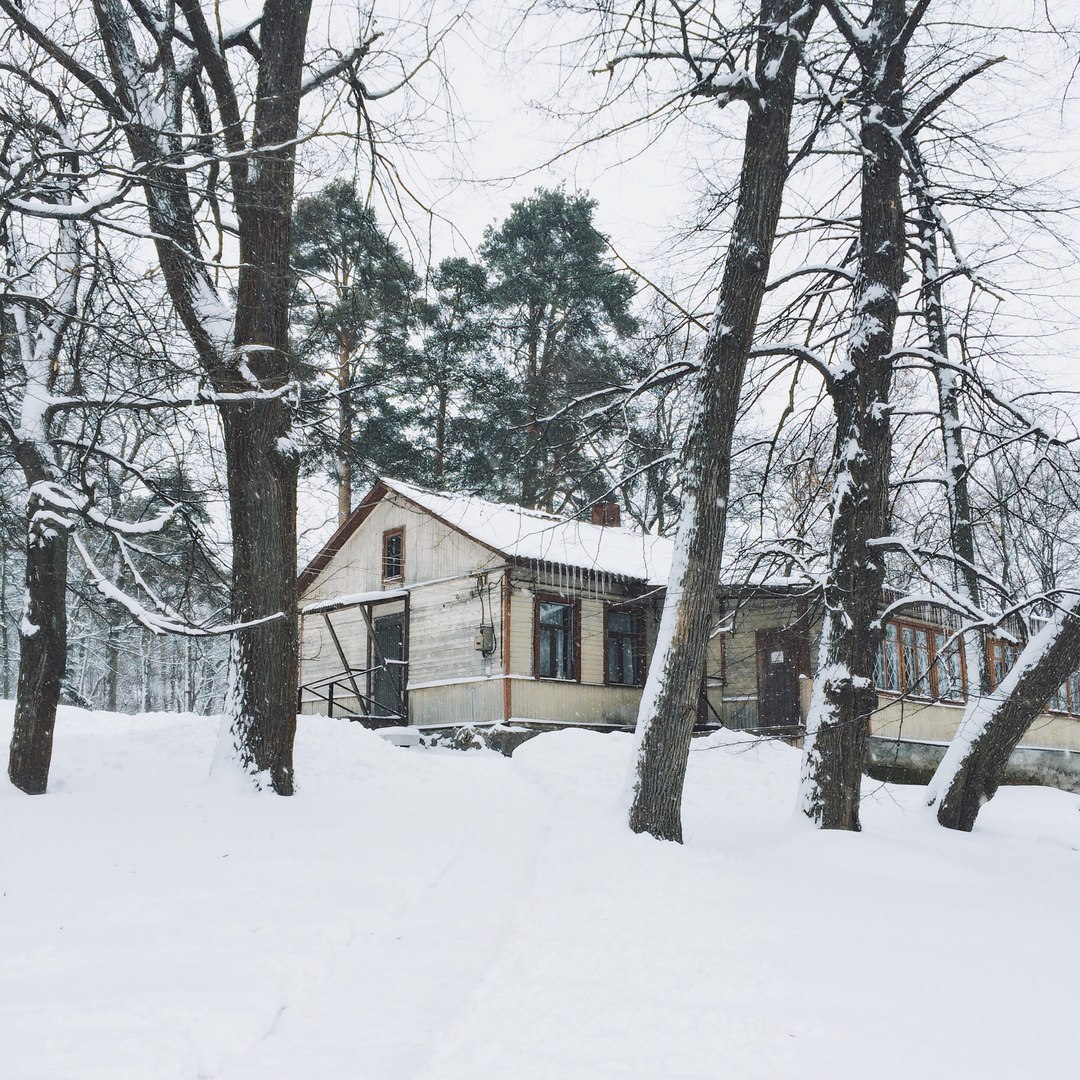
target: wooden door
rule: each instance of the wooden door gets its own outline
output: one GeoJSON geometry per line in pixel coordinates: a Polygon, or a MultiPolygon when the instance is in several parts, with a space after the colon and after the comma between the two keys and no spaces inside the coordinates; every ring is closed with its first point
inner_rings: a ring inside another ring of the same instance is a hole
{"type": "Polygon", "coordinates": [[[371,651],[370,695],[373,701],[372,710],[374,717],[399,717],[405,722],[405,620],[403,612],[373,618],[374,638],[371,651]]]}
{"type": "Polygon", "coordinates": [[[802,723],[799,696],[800,653],[803,643],[798,633],[788,627],[757,631],[756,644],[758,664],[758,728],[794,727],[802,723]]]}

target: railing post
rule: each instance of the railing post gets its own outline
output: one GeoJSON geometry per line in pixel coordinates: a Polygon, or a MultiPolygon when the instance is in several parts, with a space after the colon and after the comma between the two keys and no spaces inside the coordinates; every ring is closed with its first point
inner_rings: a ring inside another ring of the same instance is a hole
{"type": "Polygon", "coordinates": [[[331,719],[333,717],[334,697],[334,682],[330,682],[328,686],[328,715],[331,719]]]}

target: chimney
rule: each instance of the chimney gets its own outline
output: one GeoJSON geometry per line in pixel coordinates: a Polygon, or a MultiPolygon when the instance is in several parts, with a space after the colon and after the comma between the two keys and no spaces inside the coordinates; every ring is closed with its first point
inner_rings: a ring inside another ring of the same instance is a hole
{"type": "Polygon", "coordinates": [[[595,503],[591,511],[593,525],[616,527],[621,526],[620,509],[618,502],[595,503]]]}

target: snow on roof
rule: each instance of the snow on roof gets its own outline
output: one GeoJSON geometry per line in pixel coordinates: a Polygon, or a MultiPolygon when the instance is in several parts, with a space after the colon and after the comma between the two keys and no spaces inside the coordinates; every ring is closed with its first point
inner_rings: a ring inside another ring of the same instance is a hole
{"type": "Polygon", "coordinates": [[[561,565],[661,585],[665,584],[669,575],[674,544],[671,539],[622,527],[602,526],[506,504],[497,504],[475,496],[433,491],[400,481],[382,478],[381,482],[390,490],[412,501],[483,544],[512,559],[561,565]]]}
{"type": "Polygon", "coordinates": [[[379,603],[406,597],[409,591],[404,588],[396,588],[350,594],[338,595],[306,606],[301,609],[303,614],[331,613],[342,608],[379,603]]]}

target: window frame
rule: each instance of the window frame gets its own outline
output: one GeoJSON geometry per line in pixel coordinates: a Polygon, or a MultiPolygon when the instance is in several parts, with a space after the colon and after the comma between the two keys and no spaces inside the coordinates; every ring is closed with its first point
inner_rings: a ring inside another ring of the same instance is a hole
{"type": "Polygon", "coordinates": [[[947,628],[942,626],[934,629],[931,634],[933,657],[932,665],[934,701],[944,704],[964,705],[968,699],[967,673],[965,661],[964,640],[962,635],[950,633],[947,628]],[[943,657],[947,657],[950,653],[955,655],[958,667],[959,685],[959,694],[955,696],[944,696],[941,687],[941,674],[947,662],[943,657]],[[939,651],[939,637],[942,645],[949,641],[947,648],[939,651]]]}
{"type": "Polygon", "coordinates": [[[999,637],[988,636],[986,642],[988,671],[991,689],[996,688],[1000,681],[1006,677],[1018,659],[1020,650],[1018,646],[999,637]],[[999,653],[1002,664],[1002,676],[998,678],[995,667],[999,653]]]}
{"type": "Polygon", "coordinates": [[[644,686],[646,667],[645,661],[647,644],[646,611],[641,605],[605,602],[603,610],[603,666],[605,686],[632,688],[640,688],[644,686]],[[612,680],[610,669],[610,651],[611,633],[609,617],[613,614],[628,614],[638,621],[633,633],[619,636],[633,637],[633,659],[634,669],[632,682],[616,682],[612,680]]]}
{"type": "Polygon", "coordinates": [[[958,654],[962,696],[943,697],[941,693],[938,642],[938,636],[944,643],[951,635],[947,628],[937,624],[901,618],[888,620],[882,630],[879,652],[886,674],[890,660],[887,649],[889,642],[888,634],[891,626],[895,629],[897,689],[879,685],[879,666],[875,665],[875,692],[894,697],[945,705],[963,705],[968,699],[967,673],[964,658],[964,643],[961,637],[955,637],[949,650],[942,650],[942,656],[955,649],[958,654]],[[918,666],[918,657],[921,650],[920,635],[925,635],[926,671],[918,671],[916,679],[909,679],[905,651],[905,630],[910,632],[912,649],[918,666]]]}
{"type": "Polygon", "coordinates": [[[404,581],[406,542],[404,526],[399,526],[383,531],[381,545],[381,579],[384,584],[404,581]],[[388,575],[387,570],[388,564],[387,547],[388,541],[396,537],[400,538],[400,551],[397,559],[399,571],[397,575],[388,575]]]}
{"type": "Polygon", "coordinates": [[[1065,716],[1075,718],[1080,718],[1080,672],[1072,672],[1048,701],[1045,712],[1055,716],[1065,716]],[[1063,703],[1065,708],[1059,707],[1063,703]]]}
{"type": "Polygon", "coordinates": [[[581,611],[579,598],[547,593],[535,593],[534,598],[533,623],[533,679],[554,683],[581,683],[581,611]],[[550,675],[542,675],[540,670],[541,648],[541,607],[543,603],[560,605],[571,609],[570,630],[572,639],[570,652],[571,674],[570,678],[550,675]]]}

